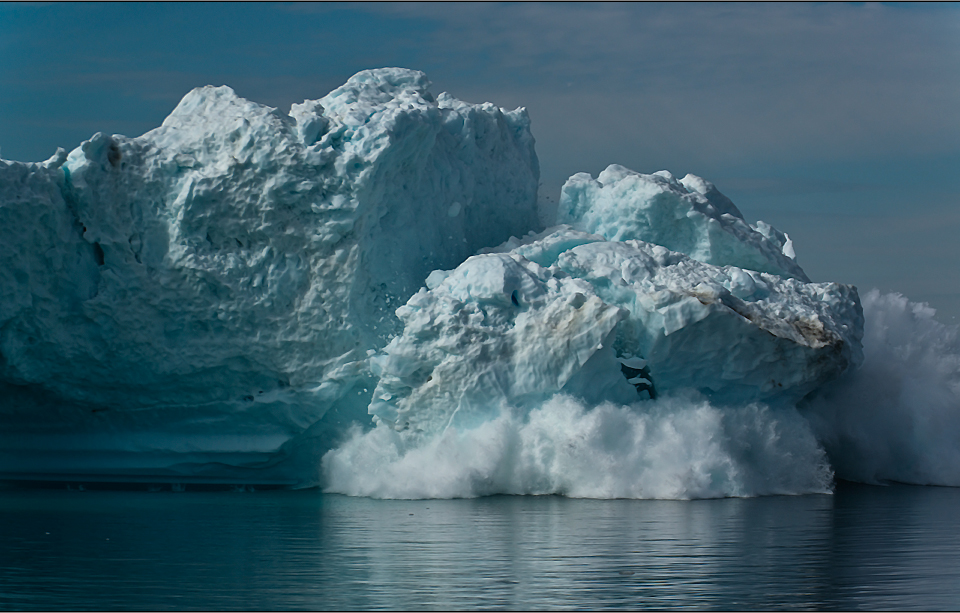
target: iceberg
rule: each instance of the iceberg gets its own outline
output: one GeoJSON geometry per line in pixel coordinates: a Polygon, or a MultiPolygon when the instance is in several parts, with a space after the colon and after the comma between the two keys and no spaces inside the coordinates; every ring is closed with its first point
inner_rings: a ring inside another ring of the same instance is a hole
{"type": "Polygon", "coordinates": [[[751,224],[712,183],[695,175],[645,174],[612,164],[597,177],[577,173],[564,184],[555,217],[541,224],[537,201],[539,166],[527,112],[432,95],[424,73],[390,67],[360,72],[324,98],[293,105],[287,113],[243,99],[227,87],[202,87],[188,93],[160,127],[136,138],[98,133],[69,153],[61,149],[43,164],[0,161],[0,478],[315,485],[350,495],[405,498],[537,494],[614,498],[686,498],[830,492],[834,478],[958,485],[956,440],[960,394],[957,331],[934,322],[931,310],[895,295],[859,294],[852,285],[812,282],[800,266],[790,236],[761,221],[751,224]]]}

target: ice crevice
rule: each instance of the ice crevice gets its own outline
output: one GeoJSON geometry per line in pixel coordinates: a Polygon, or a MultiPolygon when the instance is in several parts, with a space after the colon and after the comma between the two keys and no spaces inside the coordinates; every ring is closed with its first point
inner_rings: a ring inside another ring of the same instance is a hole
{"type": "MultiPolygon", "coordinates": [[[[960,479],[933,466],[906,474],[850,458],[852,429],[843,407],[882,351],[864,347],[864,313],[856,287],[811,281],[800,267],[791,238],[762,221],[751,224],[712,183],[694,175],[644,174],[613,164],[597,176],[576,173],[563,187],[556,218],[541,226],[537,204],[539,169],[528,113],[432,94],[424,73],[390,67],[362,72],[323,98],[293,105],[288,113],[243,99],[227,86],[190,91],[160,127],[136,138],[98,133],[69,153],[62,149],[41,165],[0,160],[0,425],[0,474],[17,477],[126,479],[163,478],[321,485],[330,491],[382,497],[444,497],[510,493],[683,498],[830,491],[834,469],[869,481],[890,478],[960,484],[960,479]]],[[[942,380],[946,408],[957,394],[946,366],[942,380]]],[[[900,304],[871,295],[869,305],[896,310],[900,304]]]]}

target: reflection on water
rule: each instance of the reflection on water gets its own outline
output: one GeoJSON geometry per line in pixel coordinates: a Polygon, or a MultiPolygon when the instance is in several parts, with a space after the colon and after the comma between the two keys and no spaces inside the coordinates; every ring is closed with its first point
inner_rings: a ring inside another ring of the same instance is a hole
{"type": "Polygon", "coordinates": [[[682,608],[953,609],[960,607],[960,531],[955,527],[960,489],[895,486],[885,488],[842,484],[835,495],[694,501],[573,500],[556,497],[497,497],[467,500],[385,501],[324,495],[316,491],[227,492],[0,490],[0,609],[431,609],[682,608]]]}

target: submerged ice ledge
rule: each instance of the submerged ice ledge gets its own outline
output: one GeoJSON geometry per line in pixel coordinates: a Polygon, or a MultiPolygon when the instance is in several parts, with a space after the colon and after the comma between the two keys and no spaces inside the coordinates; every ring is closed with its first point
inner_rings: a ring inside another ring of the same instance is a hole
{"type": "Polygon", "coordinates": [[[705,179],[662,172],[646,175],[613,164],[597,177],[576,174],[564,185],[554,227],[538,227],[539,168],[527,114],[431,94],[424,74],[400,68],[363,71],[323,99],[295,104],[287,114],[243,99],[224,86],[191,91],[160,127],[137,138],[97,134],[68,155],[62,150],[42,165],[0,161],[0,396],[0,474],[171,476],[327,486],[331,491],[376,496],[470,496],[497,493],[560,493],[573,496],[678,498],[829,491],[833,467],[874,481],[903,475],[880,466],[865,472],[848,457],[846,410],[836,404],[862,381],[864,316],[855,287],[811,282],[800,267],[790,237],[762,222],[749,225],[734,204],[705,179]]]}

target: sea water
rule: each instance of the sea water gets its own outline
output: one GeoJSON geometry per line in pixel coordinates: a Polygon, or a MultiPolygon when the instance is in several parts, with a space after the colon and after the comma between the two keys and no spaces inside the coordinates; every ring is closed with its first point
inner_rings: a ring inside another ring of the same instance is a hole
{"type": "Polygon", "coordinates": [[[0,609],[191,609],[724,609],[960,609],[960,489],[907,486],[865,486],[840,482],[834,494],[683,501],[571,499],[553,496],[504,496],[451,500],[377,500],[303,491],[180,491],[103,491],[9,487],[0,491],[0,609]]]}

